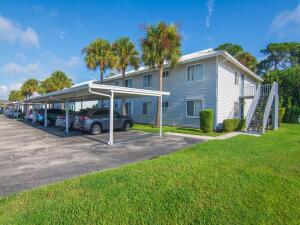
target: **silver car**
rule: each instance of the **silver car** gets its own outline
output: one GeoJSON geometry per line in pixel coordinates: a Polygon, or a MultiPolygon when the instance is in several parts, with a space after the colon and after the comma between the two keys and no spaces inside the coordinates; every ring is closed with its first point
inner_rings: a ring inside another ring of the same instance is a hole
{"type": "MultiPolygon", "coordinates": [[[[88,109],[82,110],[78,113],[76,115],[74,119],[74,129],[77,130],[85,131],[89,132],[94,135],[99,134],[104,131],[109,129],[109,118],[110,110],[105,108],[101,108],[103,109],[88,109]]],[[[132,119],[129,117],[125,116],[121,116],[118,112],[114,111],[114,129],[122,129],[127,131],[132,127],[134,123],[132,119]]]]}

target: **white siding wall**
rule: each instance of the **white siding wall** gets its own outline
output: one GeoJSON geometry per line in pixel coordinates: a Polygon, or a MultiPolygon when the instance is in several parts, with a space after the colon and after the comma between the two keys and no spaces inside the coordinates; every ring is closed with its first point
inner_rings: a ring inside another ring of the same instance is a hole
{"type": "MultiPolygon", "coordinates": [[[[248,76],[233,65],[227,62],[219,63],[218,70],[218,105],[217,122],[217,126],[222,124],[225,119],[229,119],[234,118],[234,102],[239,102],[240,92],[242,83],[241,74],[245,74],[244,81],[244,85],[254,85],[257,83],[253,79],[248,76]],[[235,74],[236,70],[239,74],[239,85],[235,85],[235,74]]],[[[248,111],[253,99],[245,99],[244,114],[245,116],[248,111]]]]}
{"type": "MultiPolygon", "coordinates": [[[[169,103],[169,109],[163,111],[163,124],[168,125],[173,125],[187,127],[199,127],[199,118],[191,118],[186,116],[186,100],[194,98],[197,99],[203,99],[204,103],[204,108],[209,108],[215,111],[216,101],[216,58],[212,58],[207,60],[199,61],[199,63],[203,63],[204,67],[204,80],[189,82],[187,80],[187,68],[189,64],[180,65],[175,69],[169,71],[169,77],[163,80],[163,90],[171,92],[171,96],[164,96],[163,100],[167,100],[169,103]]],[[[140,123],[155,123],[157,103],[157,98],[153,97],[140,97],[142,98],[130,99],[125,100],[133,102],[134,115],[132,117],[135,122],[140,123]],[[152,115],[142,115],[142,104],[147,101],[152,102],[152,115]]],[[[145,74],[132,77],[133,81],[132,84],[134,88],[143,88],[143,75],[150,73],[145,73],[145,74]]],[[[152,73],[153,77],[153,85],[150,89],[158,90],[158,81],[159,75],[157,70],[156,72],[152,73]]],[[[106,84],[114,85],[116,81],[110,81],[106,84]]]]}
{"type": "Polygon", "coordinates": [[[218,100],[217,98],[218,103],[217,122],[217,126],[222,124],[225,119],[233,118],[234,116],[234,102],[239,100],[240,89],[239,85],[235,85],[235,71],[236,71],[233,67],[228,64],[230,63],[222,62],[224,63],[219,63],[218,70],[218,100]]]}

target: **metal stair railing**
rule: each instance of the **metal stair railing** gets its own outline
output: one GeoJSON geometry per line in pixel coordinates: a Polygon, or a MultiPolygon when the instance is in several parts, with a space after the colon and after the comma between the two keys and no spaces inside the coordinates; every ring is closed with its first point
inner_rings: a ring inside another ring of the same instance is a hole
{"type": "Polygon", "coordinates": [[[246,116],[246,130],[248,130],[250,123],[257,106],[257,104],[259,100],[261,92],[261,84],[259,84],[255,92],[254,98],[249,108],[248,112],[246,116]]]}
{"type": "MultiPolygon", "coordinates": [[[[266,128],[270,112],[275,94],[278,88],[277,87],[278,84],[275,81],[272,85],[271,91],[270,91],[267,103],[264,111],[263,122],[262,133],[264,133],[266,128]]],[[[271,86],[270,84],[269,86],[271,86]]]]}

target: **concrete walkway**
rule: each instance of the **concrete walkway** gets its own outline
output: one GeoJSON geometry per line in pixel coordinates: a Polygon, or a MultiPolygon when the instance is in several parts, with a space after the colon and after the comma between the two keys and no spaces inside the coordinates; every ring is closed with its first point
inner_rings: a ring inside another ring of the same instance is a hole
{"type": "Polygon", "coordinates": [[[243,132],[233,132],[218,136],[214,137],[211,136],[199,135],[185,134],[181,133],[167,132],[166,135],[181,137],[192,138],[201,140],[205,141],[212,140],[223,140],[234,137],[240,135],[247,135],[254,136],[258,137],[262,135],[258,134],[243,132]]]}

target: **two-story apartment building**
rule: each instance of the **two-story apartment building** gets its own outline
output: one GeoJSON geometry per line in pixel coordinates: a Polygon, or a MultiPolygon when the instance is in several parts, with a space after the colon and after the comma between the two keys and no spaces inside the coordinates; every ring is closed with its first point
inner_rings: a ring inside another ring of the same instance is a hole
{"type": "MultiPolygon", "coordinates": [[[[173,69],[166,64],[163,76],[163,90],[171,92],[171,95],[163,98],[163,117],[164,125],[171,125],[187,127],[199,127],[199,112],[203,109],[212,109],[214,112],[214,127],[216,128],[222,124],[224,119],[241,117],[246,115],[253,98],[255,90],[255,86],[263,80],[239,62],[225,51],[214,51],[210,49],[182,56],[180,59],[177,67],[173,69]]],[[[126,99],[126,112],[138,123],[155,123],[157,102],[157,98],[153,97],[145,97],[134,99],[126,99]]],[[[142,67],[137,70],[133,70],[126,73],[126,78],[125,85],[128,87],[157,90],[158,86],[159,73],[158,70],[142,67]]],[[[120,74],[105,79],[104,83],[110,85],[117,85],[122,86],[122,79],[120,74]]],[[[114,109],[121,110],[121,100],[116,100],[114,109]]],[[[108,106],[108,102],[104,102],[104,105],[108,106]]]]}

